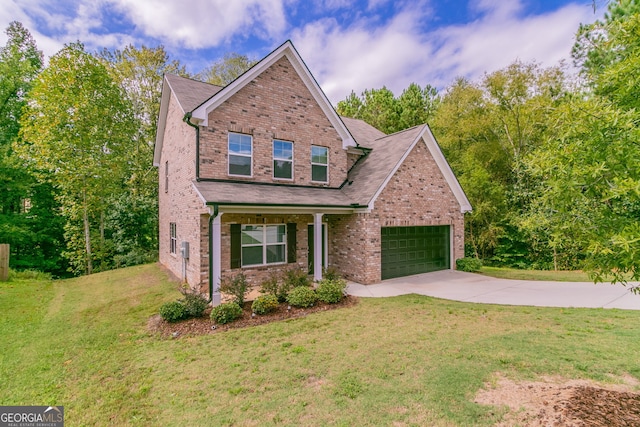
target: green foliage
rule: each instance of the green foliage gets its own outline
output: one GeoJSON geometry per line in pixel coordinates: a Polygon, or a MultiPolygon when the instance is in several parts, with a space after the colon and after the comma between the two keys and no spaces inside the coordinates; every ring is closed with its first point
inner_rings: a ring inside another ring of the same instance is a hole
{"type": "Polygon", "coordinates": [[[311,283],[307,272],[301,268],[292,268],[285,271],[283,279],[284,287],[288,290],[299,287],[310,287],[311,283]]]}
{"type": "Polygon", "coordinates": [[[228,53],[221,59],[217,61],[197,75],[198,79],[208,83],[224,87],[230,83],[258,62],[257,60],[250,58],[245,55],[234,53],[228,53]]]}
{"type": "Polygon", "coordinates": [[[188,290],[183,292],[184,297],[181,301],[185,307],[186,311],[188,317],[202,317],[204,312],[208,306],[208,300],[204,296],[197,292],[188,290]]]}
{"type": "Polygon", "coordinates": [[[290,288],[288,283],[280,279],[279,275],[272,273],[267,279],[262,282],[261,287],[261,292],[267,294],[274,296],[278,300],[276,301],[282,302],[286,301],[287,294],[291,288],[290,288]]]}
{"type": "Polygon", "coordinates": [[[333,267],[329,267],[324,269],[323,274],[323,279],[330,280],[338,280],[342,279],[342,278],[338,271],[333,267]]]}
{"type": "Polygon", "coordinates": [[[47,281],[52,280],[53,276],[49,273],[36,270],[21,270],[17,271],[10,268],[8,277],[9,281],[18,280],[28,280],[47,281]]]}
{"type": "Polygon", "coordinates": [[[279,303],[278,299],[274,296],[269,294],[270,295],[262,295],[256,298],[253,302],[251,307],[253,312],[257,314],[262,315],[275,311],[278,307],[279,303]]]}
{"type": "Polygon", "coordinates": [[[164,320],[171,323],[174,323],[187,318],[188,316],[187,310],[185,304],[180,301],[174,301],[165,303],[161,306],[159,311],[162,318],[164,320]]]}
{"type": "Polygon", "coordinates": [[[293,289],[288,293],[287,298],[287,302],[291,305],[295,307],[300,307],[304,308],[313,306],[317,302],[318,297],[313,288],[300,286],[293,289]]]}
{"type": "Polygon", "coordinates": [[[219,324],[226,324],[232,322],[236,320],[242,316],[242,307],[235,302],[227,302],[219,305],[213,308],[210,315],[212,320],[219,324]]]}
{"type": "Polygon", "coordinates": [[[225,278],[220,285],[220,291],[226,294],[230,295],[234,297],[234,300],[241,308],[244,304],[245,298],[247,293],[249,289],[249,285],[246,279],[246,276],[241,272],[232,277],[225,278]]]}
{"type": "Polygon", "coordinates": [[[345,280],[339,279],[328,279],[326,278],[318,283],[316,290],[317,298],[321,301],[330,304],[334,304],[339,302],[343,299],[346,294],[346,288],[347,284],[345,280]]]}
{"type": "Polygon", "coordinates": [[[387,88],[364,90],[359,98],[353,91],[345,100],[338,102],[337,110],[340,115],[363,120],[383,132],[389,134],[428,122],[432,118],[438,104],[438,95],[436,89],[428,84],[423,88],[412,82],[397,99],[392,92],[387,88]]]}
{"type": "Polygon", "coordinates": [[[481,270],[483,264],[481,260],[477,258],[466,257],[462,258],[456,260],[456,269],[460,271],[469,272],[476,272],[481,270]]]}

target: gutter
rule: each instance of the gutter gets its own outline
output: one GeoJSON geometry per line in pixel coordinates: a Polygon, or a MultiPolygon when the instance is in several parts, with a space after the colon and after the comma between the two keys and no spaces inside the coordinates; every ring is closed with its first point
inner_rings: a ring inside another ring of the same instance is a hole
{"type": "Polygon", "coordinates": [[[194,124],[190,121],[192,117],[192,112],[187,112],[183,118],[183,121],[188,125],[192,127],[196,130],[196,160],[195,169],[196,181],[200,181],[200,166],[199,168],[200,162],[200,128],[198,125],[194,124]]]}

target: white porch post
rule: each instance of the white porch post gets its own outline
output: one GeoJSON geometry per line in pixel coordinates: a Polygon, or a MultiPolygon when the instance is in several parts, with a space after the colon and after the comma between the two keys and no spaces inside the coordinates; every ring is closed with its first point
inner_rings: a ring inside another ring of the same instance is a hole
{"type": "Polygon", "coordinates": [[[323,257],[322,238],[323,234],[322,231],[322,221],[323,213],[314,213],[314,240],[313,244],[314,250],[314,258],[313,262],[314,268],[314,280],[318,281],[322,280],[323,266],[323,257]]]}
{"type": "Polygon", "coordinates": [[[221,213],[214,218],[212,225],[212,246],[209,251],[212,251],[212,265],[211,272],[213,280],[212,305],[215,306],[219,305],[221,301],[220,287],[221,275],[221,213]]]}

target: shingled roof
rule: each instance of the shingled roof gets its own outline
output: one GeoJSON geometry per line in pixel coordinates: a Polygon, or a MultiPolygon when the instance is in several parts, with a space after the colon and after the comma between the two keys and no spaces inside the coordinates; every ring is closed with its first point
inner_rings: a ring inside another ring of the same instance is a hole
{"type": "MultiPolygon", "coordinates": [[[[461,205],[462,212],[470,211],[471,207],[463,191],[441,152],[429,128],[426,124],[388,135],[361,120],[351,118],[339,117],[343,124],[355,141],[365,154],[348,172],[348,177],[341,189],[317,187],[276,185],[226,181],[194,181],[194,185],[206,204],[213,204],[243,206],[274,206],[344,208],[371,207],[384,187],[416,144],[423,141],[433,156],[461,205]]],[[[162,109],[168,108],[170,93],[174,95],[185,114],[192,112],[211,100],[225,88],[178,76],[167,74],[164,80],[169,90],[163,90],[160,120],[158,124],[158,134],[160,143],[165,124],[162,109]]]]}

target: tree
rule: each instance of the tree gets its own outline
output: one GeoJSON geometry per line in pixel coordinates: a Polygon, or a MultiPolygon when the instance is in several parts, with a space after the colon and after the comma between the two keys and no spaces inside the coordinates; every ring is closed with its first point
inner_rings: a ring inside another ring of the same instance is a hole
{"type": "Polygon", "coordinates": [[[131,106],[104,66],[94,57],[86,52],[82,43],[73,43],[67,45],[51,58],[49,67],[43,71],[33,85],[21,122],[21,137],[24,142],[18,148],[20,156],[27,165],[41,171],[40,178],[51,181],[58,191],[57,199],[66,218],[65,235],[67,242],[67,255],[75,272],[92,273],[94,260],[93,241],[96,237],[99,243],[104,242],[104,217],[107,206],[105,202],[113,191],[117,193],[123,184],[123,153],[134,144],[135,129],[131,106]]]}
{"type": "Polygon", "coordinates": [[[197,75],[197,78],[202,81],[212,84],[224,87],[230,83],[258,62],[258,61],[247,56],[236,53],[228,53],[221,59],[215,62],[197,75]]]}
{"type": "Polygon", "coordinates": [[[11,248],[10,266],[15,269],[36,269],[48,271],[58,275],[64,274],[65,267],[60,251],[62,236],[58,206],[53,199],[53,187],[36,182],[32,172],[24,167],[12,148],[19,134],[19,122],[33,81],[42,69],[43,57],[30,33],[18,22],[12,22],[5,31],[8,37],[6,46],[0,48],[0,195],[0,242],[9,243],[11,248]]]}
{"type": "Polygon", "coordinates": [[[412,82],[397,99],[391,90],[385,87],[378,89],[366,89],[359,98],[353,91],[345,100],[338,102],[337,111],[340,115],[363,120],[385,133],[389,134],[428,122],[432,118],[438,103],[438,95],[436,90],[428,84],[423,88],[412,82]]]}

